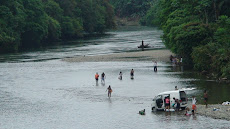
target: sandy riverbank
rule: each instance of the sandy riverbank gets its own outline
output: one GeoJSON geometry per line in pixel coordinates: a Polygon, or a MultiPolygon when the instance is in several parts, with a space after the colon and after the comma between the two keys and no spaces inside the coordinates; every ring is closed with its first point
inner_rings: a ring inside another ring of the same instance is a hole
{"type": "Polygon", "coordinates": [[[224,106],[220,104],[214,104],[212,105],[208,105],[208,108],[205,108],[205,105],[197,105],[197,114],[205,116],[214,118],[215,119],[224,119],[230,121],[230,106],[224,106]],[[218,110],[213,111],[214,108],[218,110]]]}
{"type": "Polygon", "coordinates": [[[79,56],[71,58],[67,58],[63,59],[63,61],[72,62],[101,62],[118,61],[150,61],[154,60],[159,61],[168,62],[169,60],[170,55],[173,55],[173,53],[168,50],[152,50],[148,51],[132,52],[130,52],[120,53],[104,55],[90,56],[79,56]]]}

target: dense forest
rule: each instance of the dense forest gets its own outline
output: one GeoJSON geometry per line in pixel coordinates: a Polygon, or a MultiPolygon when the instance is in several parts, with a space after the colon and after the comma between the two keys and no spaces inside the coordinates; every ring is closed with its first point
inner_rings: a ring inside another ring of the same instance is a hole
{"type": "Polygon", "coordinates": [[[196,70],[203,72],[205,74],[209,74],[208,73],[214,77],[219,77],[226,78],[230,79],[230,8],[230,0],[155,0],[153,5],[148,11],[141,21],[144,25],[159,26],[163,30],[164,34],[162,38],[166,46],[170,49],[175,53],[183,57],[188,64],[192,64],[196,70]]]}
{"type": "Polygon", "coordinates": [[[103,33],[108,29],[115,28],[114,15],[114,10],[108,0],[1,0],[0,3],[0,53],[15,52],[19,50],[31,48],[37,48],[41,46],[49,45],[56,41],[61,40],[76,39],[83,36],[83,34],[103,33]]]}
{"type": "Polygon", "coordinates": [[[183,57],[185,62],[205,74],[211,75],[214,77],[230,78],[230,8],[230,0],[0,0],[0,53],[15,52],[22,49],[35,48],[52,44],[56,41],[61,40],[77,39],[81,37],[85,34],[103,33],[107,30],[115,27],[115,15],[118,17],[126,17],[140,19],[140,23],[143,25],[152,26],[157,26],[162,29],[164,33],[162,38],[167,48],[176,54],[183,57]]]}
{"type": "Polygon", "coordinates": [[[115,13],[117,17],[121,17],[122,19],[122,17],[135,18],[133,19],[137,18],[137,19],[141,18],[146,15],[146,13],[150,8],[152,5],[154,0],[110,0],[110,2],[114,7],[115,13]]]}

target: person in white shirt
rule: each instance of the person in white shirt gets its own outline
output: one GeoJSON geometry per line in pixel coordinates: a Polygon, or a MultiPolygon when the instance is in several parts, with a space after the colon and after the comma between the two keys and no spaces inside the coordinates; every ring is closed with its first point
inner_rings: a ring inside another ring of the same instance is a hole
{"type": "Polygon", "coordinates": [[[119,75],[119,79],[122,80],[122,72],[120,71],[119,75]]]}
{"type": "Polygon", "coordinates": [[[192,113],[194,116],[196,109],[196,105],[197,101],[194,95],[192,98],[192,113]]]}
{"type": "Polygon", "coordinates": [[[182,65],[183,59],[181,56],[180,61],[181,66],[182,65]]]}

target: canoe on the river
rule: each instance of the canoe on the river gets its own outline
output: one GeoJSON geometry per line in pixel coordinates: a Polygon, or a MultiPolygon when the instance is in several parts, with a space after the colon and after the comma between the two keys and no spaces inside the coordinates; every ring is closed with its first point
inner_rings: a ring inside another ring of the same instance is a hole
{"type": "MultiPolygon", "coordinates": [[[[145,47],[143,48],[150,48],[149,44],[147,44],[143,46],[145,47]]],[[[142,45],[141,45],[139,46],[138,47],[138,48],[142,48],[142,45]]]]}

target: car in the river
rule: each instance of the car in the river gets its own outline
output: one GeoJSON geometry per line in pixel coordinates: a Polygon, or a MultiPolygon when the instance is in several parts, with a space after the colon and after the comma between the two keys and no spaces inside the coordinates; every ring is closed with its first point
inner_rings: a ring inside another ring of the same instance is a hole
{"type": "Polygon", "coordinates": [[[183,111],[188,105],[187,100],[187,96],[184,90],[174,90],[172,91],[168,91],[160,93],[156,96],[154,98],[151,105],[152,111],[163,110],[165,109],[165,99],[166,97],[170,97],[170,108],[172,108],[172,109],[176,107],[173,107],[174,102],[175,104],[175,100],[172,98],[178,99],[180,102],[180,106],[183,111]]]}

